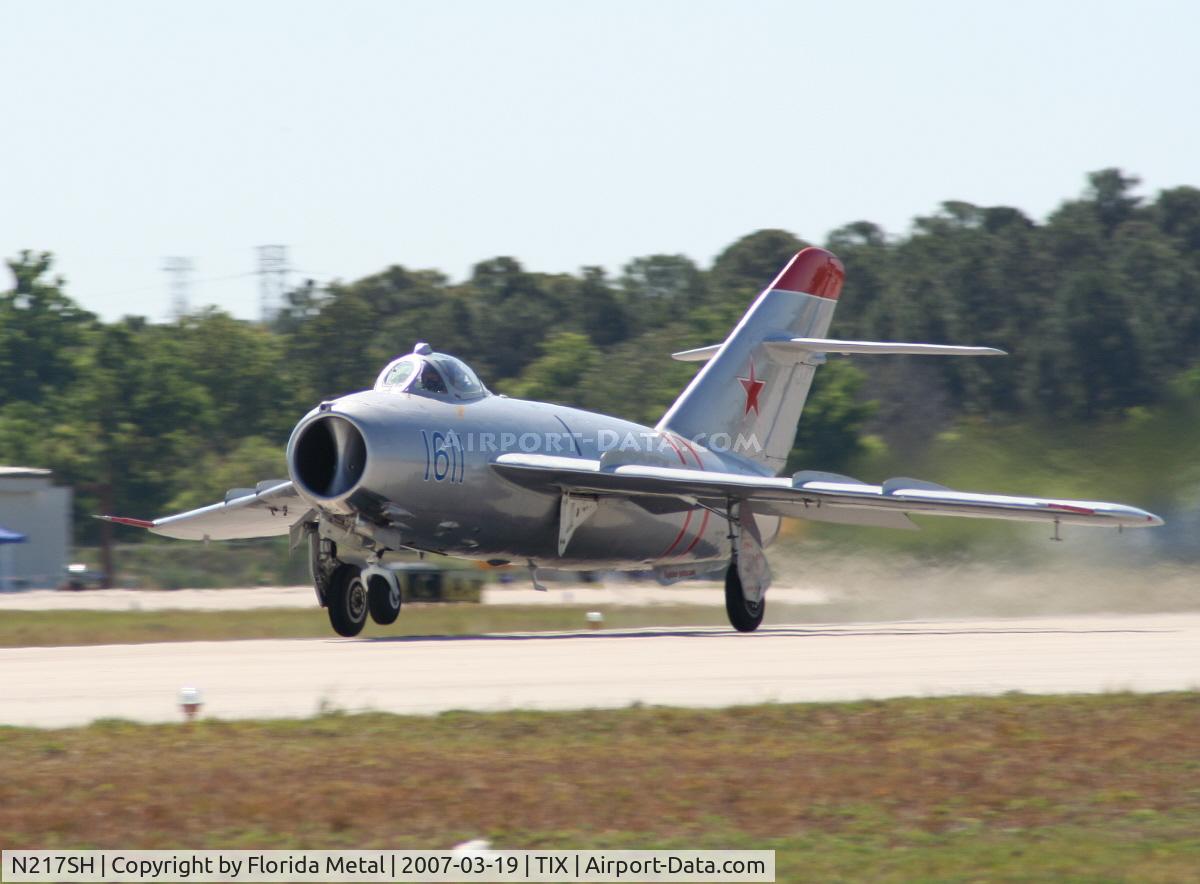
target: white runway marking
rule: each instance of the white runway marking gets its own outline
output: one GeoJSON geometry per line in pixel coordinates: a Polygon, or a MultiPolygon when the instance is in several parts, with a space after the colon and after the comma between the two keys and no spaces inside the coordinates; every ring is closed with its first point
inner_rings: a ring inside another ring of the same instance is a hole
{"type": "Polygon", "coordinates": [[[81,724],[103,716],[145,721],[177,721],[179,688],[190,684],[205,692],[204,715],[224,718],[309,716],[323,708],[419,713],[472,709],[620,707],[635,703],[704,707],[776,701],[790,702],[963,694],[1093,692],[1127,690],[1146,692],[1200,688],[1200,613],[1181,614],[775,626],[744,636],[717,627],[359,640],[323,639],[210,642],[0,650],[0,723],[49,727],[81,724]]]}

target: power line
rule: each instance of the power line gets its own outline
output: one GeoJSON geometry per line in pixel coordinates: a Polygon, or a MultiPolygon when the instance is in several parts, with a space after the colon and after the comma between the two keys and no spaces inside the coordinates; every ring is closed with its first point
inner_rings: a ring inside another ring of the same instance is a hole
{"type": "MultiPolygon", "coordinates": [[[[248,271],[239,273],[210,277],[193,278],[189,279],[189,284],[205,284],[245,278],[258,275],[258,271],[248,271]]],[[[159,286],[146,286],[137,288],[111,291],[87,295],[93,298],[108,298],[159,290],[159,286]]]]}

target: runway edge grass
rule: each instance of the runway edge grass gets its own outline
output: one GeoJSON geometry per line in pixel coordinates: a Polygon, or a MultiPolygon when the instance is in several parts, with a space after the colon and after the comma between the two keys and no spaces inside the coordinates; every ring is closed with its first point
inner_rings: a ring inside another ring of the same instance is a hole
{"type": "Polygon", "coordinates": [[[706,711],[654,708],[575,712],[449,713],[434,717],[332,714],[304,721],[201,721],[194,724],[143,726],[113,720],[70,731],[0,729],[0,842],[7,847],[445,848],[468,838],[488,838],[498,847],[618,848],[647,847],[772,848],[778,851],[779,878],[968,879],[985,870],[990,878],[1195,880],[1200,856],[1200,694],[1174,694],[914,699],[836,704],[772,705],[706,711]]]}

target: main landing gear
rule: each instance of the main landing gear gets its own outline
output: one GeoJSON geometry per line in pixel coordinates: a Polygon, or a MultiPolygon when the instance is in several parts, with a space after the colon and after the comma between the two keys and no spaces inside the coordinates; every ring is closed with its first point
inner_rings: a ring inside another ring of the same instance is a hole
{"type": "Polygon", "coordinates": [[[738,632],[753,632],[762,624],[765,611],[765,596],[771,580],[769,565],[763,551],[760,532],[752,512],[747,504],[737,504],[730,500],[727,511],[731,556],[725,579],[725,603],[729,622],[738,632]]]}
{"type": "Polygon", "coordinates": [[[739,632],[753,632],[761,625],[765,611],[765,597],[753,602],[744,595],[742,582],[739,574],[736,558],[727,568],[725,580],[725,604],[730,624],[739,632]]]}
{"type": "Polygon", "coordinates": [[[368,616],[381,626],[393,623],[399,615],[402,603],[399,585],[395,575],[378,566],[361,569],[354,565],[343,563],[335,569],[329,580],[326,599],[330,622],[335,632],[344,637],[355,637],[362,631],[368,616]]]}

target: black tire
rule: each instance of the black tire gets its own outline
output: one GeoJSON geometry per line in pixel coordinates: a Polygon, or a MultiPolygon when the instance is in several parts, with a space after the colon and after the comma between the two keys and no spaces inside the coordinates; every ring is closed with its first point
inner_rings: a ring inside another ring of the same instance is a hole
{"type": "Polygon", "coordinates": [[[725,598],[727,614],[731,625],[739,632],[753,632],[761,625],[765,611],[765,599],[753,604],[744,597],[741,581],[737,571],[736,563],[731,562],[727,570],[725,584],[725,598]]]}
{"type": "Polygon", "coordinates": [[[359,569],[353,565],[343,564],[336,569],[331,577],[327,602],[330,622],[335,632],[344,637],[355,637],[363,630],[368,614],[368,595],[359,569]]]}
{"type": "Polygon", "coordinates": [[[371,618],[379,625],[390,625],[398,618],[401,609],[402,599],[398,585],[390,582],[383,576],[376,574],[369,579],[368,592],[368,605],[371,618]]]}

